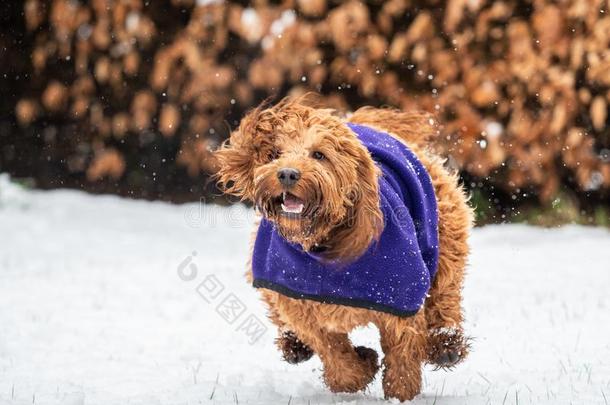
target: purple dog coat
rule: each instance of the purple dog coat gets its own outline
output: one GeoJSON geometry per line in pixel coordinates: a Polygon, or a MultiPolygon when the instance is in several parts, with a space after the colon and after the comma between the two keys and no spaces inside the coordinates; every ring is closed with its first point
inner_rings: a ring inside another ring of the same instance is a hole
{"type": "Polygon", "coordinates": [[[371,244],[365,253],[354,261],[342,264],[323,262],[316,254],[303,251],[299,245],[288,242],[279,234],[270,221],[263,219],[258,230],[253,252],[252,267],[254,287],[273,290],[289,297],[369,309],[405,317],[414,315],[423,305],[437,268],[438,256],[438,215],[434,190],[428,173],[412,151],[401,142],[389,135],[361,125],[347,124],[367,149],[382,172],[379,179],[380,205],[384,219],[384,228],[378,241],[371,244]]]}

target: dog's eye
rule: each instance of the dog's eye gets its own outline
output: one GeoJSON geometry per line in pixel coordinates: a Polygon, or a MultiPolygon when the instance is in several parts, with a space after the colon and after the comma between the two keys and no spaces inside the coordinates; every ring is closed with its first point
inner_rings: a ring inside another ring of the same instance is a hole
{"type": "Polygon", "coordinates": [[[279,158],[281,154],[280,153],[278,150],[272,150],[267,156],[267,160],[270,162],[279,158]]]}
{"type": "Polygon", "coordinates": [[[313,157],[311,158],[318,160],[322,160],[326,159],[326,157],[323,153],[318,151],[314,151],[311,156],[313,157]]]}

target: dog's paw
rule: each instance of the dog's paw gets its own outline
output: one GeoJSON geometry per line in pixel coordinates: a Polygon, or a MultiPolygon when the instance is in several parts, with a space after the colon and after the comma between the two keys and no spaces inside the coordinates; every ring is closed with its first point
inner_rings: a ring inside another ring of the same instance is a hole
{"type": "Polygon", "coordinates": [[[374,379],[377,372],[380,366],[378,362],[378,353],[374,350],[370,348],[362,346],[358,346],[353,348],[360,359],[364,361],[365,367],[365,375],[367,375],[366,379],[368,380],[367,385],[374,379]]]}
{"type": "Polygon", "coordinates": [[[428,342],[428,362],[435,365],[439,368],[449,369],[457,365],[467,357],[470,347],[470,338],[464,336],[462,330],[457,328],[441,328],[429,331],[428,342]]]}
{"type": "Polygon", "coordinates": [[[313,352],[309,347],[296,337],[294,333],[290,331],[283,332],[281,336],[277,338],[276,342],[283,355],[283,359],[290,364],[297,364],[308,360],[313,356],[313,352]]]}
{"type": "Polygon", "coordinates": [[[364,360],[369,369],[377,371],[379,367],[378,362],[378,355],[376,351],[367,347],[362,346],[358,346],[354,348],[360,359],[364,360]]]}

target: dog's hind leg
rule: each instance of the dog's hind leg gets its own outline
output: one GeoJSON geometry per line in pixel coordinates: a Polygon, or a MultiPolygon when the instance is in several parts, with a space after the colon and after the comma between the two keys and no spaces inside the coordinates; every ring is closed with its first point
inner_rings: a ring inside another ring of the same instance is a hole
{"type": "Polygon", "coordinates": [[[402,401],[411,400],[420,392],[421,384],[422,363],[426,356],[426,323],[424,313],[420,312],[413,317],[405,319],[383,314],[378,323],[381,337],[381,344],[384,354],[383,388],[386,399],[396,398],[402,401]]]}
{"type": "Polygon", "coordinates": [[[441,367],[451,367],[458,363],[465,358],[468,352],[468,338],[464,337],[462,324],[463,320],[463,315],[461,306],[463,281],[468,252],[467,240],[472,220],[471,211],[466,202],[466,198],[457,183],[457,179],[436,167],[432,167],[430,171],[438,199],[439,227],[439,261],[436,275],[425,304],[425,312],[428,325],[428,362],[441,367]]]}

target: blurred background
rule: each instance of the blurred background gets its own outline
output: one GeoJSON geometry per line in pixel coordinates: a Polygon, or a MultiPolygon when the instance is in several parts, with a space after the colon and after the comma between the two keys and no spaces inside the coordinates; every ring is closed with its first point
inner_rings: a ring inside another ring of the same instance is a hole
{"type": "Polygon", "coordinates": [[[610,133],[608,113],[610,98],[610,7],[608,1],[565,0],[503,1],[465,0],[433,1],[400,0],[363,2],[314,0],[260,1],[170,0],[30,0],[3,3],[0,18],[0,169],[15,180],[37,188],[76,188],[95,193],[112,193],[130,197],[174,201],[223,201],[209,176],[216,169],[211,153],[228,135],[246,111],[265,99],[312,91],[321,93],[327,105],[347,111],[366,105],[426,110],[434,114],[442,125],[437,147],[449,158],[448,164],[459,170],[476,208],[478,223],[521,221],[546,225],[570,222],[610,224],[610,133]]]}

